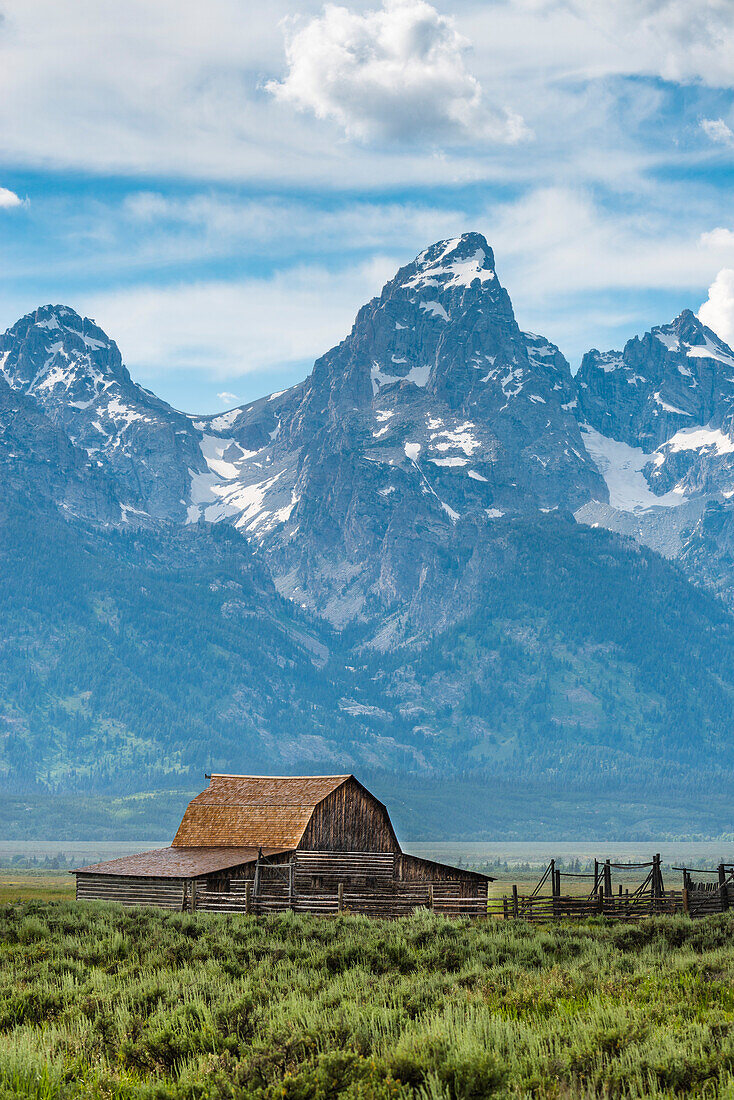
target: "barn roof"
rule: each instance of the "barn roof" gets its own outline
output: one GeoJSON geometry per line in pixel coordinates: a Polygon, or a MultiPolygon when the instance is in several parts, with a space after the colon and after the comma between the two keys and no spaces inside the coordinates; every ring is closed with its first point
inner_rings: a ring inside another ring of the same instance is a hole
{"type": "Polygon", "coordinates": [[[280,850],[296,848],[316,806],[335,790],[353,777],[349,775],[291,777],[220,775],[212,774],[208,788],[190,802],[173,842],[173,847],[222,847],[267,845],[280,850]]]}
{"type": "MultiPolygon", "coordinates": [[[[76,874],[94,874],[160,878],[192,878],[245,864],[257,860],[258,849],[251,847],[204,847],[182,848],[167,847],[162,849],[148,851],[77,869],[76,874]]],[[[280,853],[287,849],[263,848],[263,855],[270,856],[280,853]]]]}

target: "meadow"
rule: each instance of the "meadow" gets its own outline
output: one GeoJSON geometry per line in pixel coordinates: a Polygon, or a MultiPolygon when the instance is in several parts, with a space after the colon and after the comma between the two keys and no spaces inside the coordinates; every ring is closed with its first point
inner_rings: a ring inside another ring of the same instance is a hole
{"type": "Polygon", "coordinates": [[[70,1100],[83,1097],[145,1100],[231,1100],[248,1097],[295,1100],[403,1100],[479,1100],[484,1097],[734,1096],[734,919],[726,915],[701,920],[659,919],[631,926],[594,922],[531,927],[522,922],[447,920],[422,911],[403,921],[381,922],[358,917],[321,918],[286,915],[262,918],[206,914],[183,914],[61,901],[34,900],[0,905],[0,1097],[70,1100]]]}

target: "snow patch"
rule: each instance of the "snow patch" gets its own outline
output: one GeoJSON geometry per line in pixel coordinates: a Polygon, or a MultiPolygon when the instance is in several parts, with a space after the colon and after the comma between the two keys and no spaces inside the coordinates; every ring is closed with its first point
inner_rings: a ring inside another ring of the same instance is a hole
{"type": "Polygon", "coordinates": [[[429,301],[421,301],[419,304],[419,308],[441,319],[446,322],[450,320],[449,315],[441,303],[434,300],[429,301]]]}
{"type": "Polygon", "coordinates": [[[687,500],[681,491],[673,490],[659,497],[652,492],[642,471],[652,458],[640,449],[604,436],[587,425],[581,425],[581,432],[587,451],[595,463],[606,483],[609,490],[611,506],[625,512],[642,512],[654,507],[677,507],[687,500]]]}
{"type": "Polygon", "coordinates": [[[664,459],[660,452],[665,451],[676,452],[694,450],[701,450],[715,447],[717,455],[734,453],[734,441],[719,429],[714,429],[702,427],[693,427],[679,430],[676,434],[661,447],[656,454],[656,464],[661,465],[664,459]]]}
{"type": "Polygon", "coordinates": [[[654,400],[663,410],[679,415],[690,417],[692,414],[680,409],[665,402],[660,396],[660,391],[654,393],[654,400]]]}
{"type": "MultiPolygon", "coordinates": [[[[209,427],[213,430],[217,432],[229,430],[240,414],[241,409],[237,408],[217,416],[209,422],[209,427]]],[[[194,422],[194,426],[200,429],[206,427],[206,422],[194,422]]]]}

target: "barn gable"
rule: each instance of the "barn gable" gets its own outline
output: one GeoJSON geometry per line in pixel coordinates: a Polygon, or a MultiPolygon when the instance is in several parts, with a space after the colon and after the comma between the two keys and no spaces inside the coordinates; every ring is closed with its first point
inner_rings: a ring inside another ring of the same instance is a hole
{"type": "Polygon", "coordinates": [[[353,776],[349,776],[346,781],[336,788],[315,806],[298,845],[298,850],[345,851],[400,853],[401,849],[385,806],[353,776]]]}

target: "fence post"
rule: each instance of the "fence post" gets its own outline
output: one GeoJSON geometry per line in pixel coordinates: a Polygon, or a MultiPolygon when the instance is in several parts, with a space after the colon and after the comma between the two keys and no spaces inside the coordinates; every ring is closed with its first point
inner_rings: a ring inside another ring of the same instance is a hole
{"type": "Polygon", "coordinates": [[[512,891],[513,898],[512,902],[513,916],[514,918],[518,918],[519,914],[518,893],[516,884],[513,884],[512,891]]]}
{"type": "Polygon", "coordinates": [[[187,907],[187,891],[188,885],[187,880],[183,880],[182,891],[181,910],[182,912],[186,911],[187,907]]]}
{"type": "Polygon", "coordinates": [[[262,855],[262,847],[258,847],[258,852],[255,870],[254,883],[254,893],[256,899],[258,897],[260,884],[260,870],[262,855]]]}
{"type": "Polygon", "coordinates": [[[609,858],[608,858],[604,865],[604,892],[608,899],[612,899],[612,894],[611,867],[609,858]]]}
{"type": "Polygon", "coordinates": [[[197,883],[195,879],[191,882],[191,909],[192,913],[196,911],[197,897],[197,883]]]}
{"type": "Polygon", "coordinates": [[[594,861],[594,884],[593,893],[596,894],[598,893],[599,881],[599,864],[597,858],[594,861]]]}
{"type": "Polygon", "coordinates": [[[556,895],[556,880],[555,860],[551,858],[550,863],[550,872],[551,890],[551,894],[554,898],[556,895]]]}
{"type": "Polygon", "coordinates": [[[344,886],[343,882],[339,882],[337,894],[338,910],[341,913],[343,910],[343,902],[344,886]]]}
{"type": "Polygon", "coordinates": [[[599,915],[603,915],[604,909],[604,889],[603,884],[599,884],[599,887],[597,897],[597,910],[599,915]]]}
{"type": "Polygon", "coordinates": [[[508,919],[508,909],[507,896],[503,894],[503,917],[505,921],[508,919]]]}
{"type": "Polygon", "coordinates": [[[247,880],[245,886],[245,913],[249,915],[252,909],[252,884],[250,880],[247,880]]]}
{"type": "Polygon", "coordinates": [[[684,914],[689,915],[689,895],[687,887],[684,887],[682,893],[683,910],[684,914]]]}
{"type": "Polygon", "coordinates": [[[718,865],[719,892],[722,912],[728,909],[728,892],[725,884],[726,880],[726,877],[723,863],[718,865]]]}
{"type": "Polygon", "coordinates": [[[657,853],[655,857],[657,872],[657,879],[658,887],[657,894],[658,898],[664,897],[665,893],[663,880],[661,866],[661,854],[657,853]]]}

